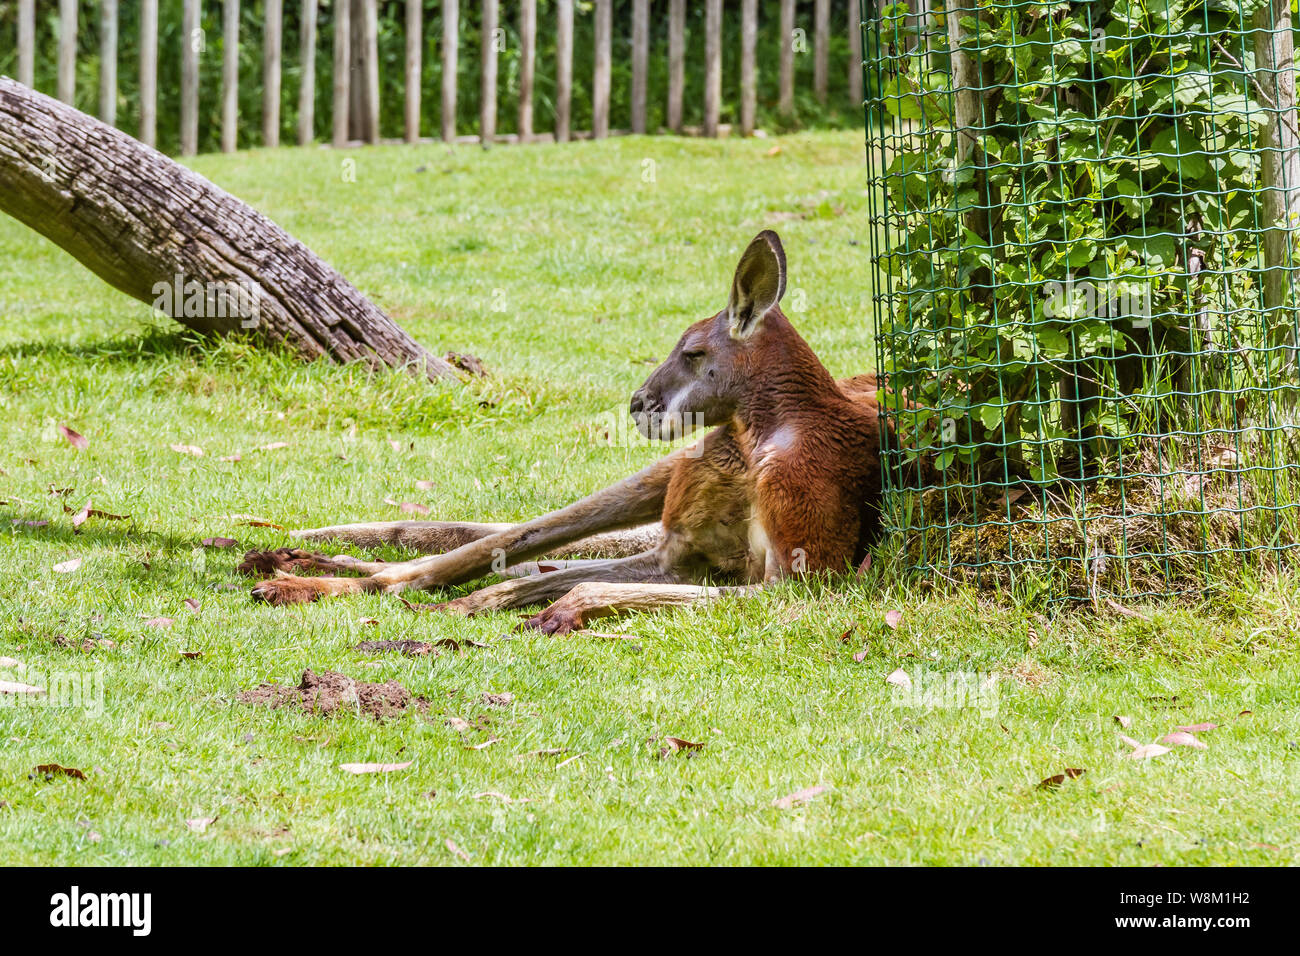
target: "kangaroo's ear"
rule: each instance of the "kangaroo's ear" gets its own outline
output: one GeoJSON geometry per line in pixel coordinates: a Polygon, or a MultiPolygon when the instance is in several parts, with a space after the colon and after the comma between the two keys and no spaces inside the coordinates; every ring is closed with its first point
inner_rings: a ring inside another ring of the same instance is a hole
{"type": "Polygon", "coordinates": [[[736,270],[727,310],[730,334],[737,339],[746,338],[760,327],[763,317],[783,296],[786,284],[786,259],[779,236],[771,230],[763,230],[749,245],[743,254],[736,270]]]}

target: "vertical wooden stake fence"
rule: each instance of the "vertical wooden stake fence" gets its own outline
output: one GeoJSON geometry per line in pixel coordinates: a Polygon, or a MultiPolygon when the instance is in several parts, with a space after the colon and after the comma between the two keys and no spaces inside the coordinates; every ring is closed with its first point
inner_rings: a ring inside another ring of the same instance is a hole
{"type": "Polygon", "coordinates": [[[756,119],[756,77],[755,54],[757,34],[757,0],[742,0],[742,49],[740,73],[741,104],[740,115],[741,135],[750,136],[754,131],[756,119]]]}
{"type": "Polygon", "coordinates": [[[649,0],[633,0],[632,44],[631,130],[635,134],[645,134],[646,129],[649,35],[649,0]]]}
{"type": "Polygon", "coordinates": [[[282,0],[265,0],[265,14],[263,34],[263,106],[262,114],[263,144],[269,147],[278,147],[280,135],[282,30],[283,18],[282,0]]]}
{"type": "Polygon", "coordinates": [[[794,111],[794,61],[793,38],[795,15],[795,0],[781,0],[780,15],[780,30],[779,91],[778,112],[787,117],[792,116],[794,111]]]}
{"type": "Polygon", "coordinates": [[[671,132],[681,133],[683,120],[684,64],[685,56],[684,30],[685,14],[685,0],[670,0],[668,53],[669,59],[669,76],[668,99],[666,114],[667,126],[671,132]]]}
{"type": "Polygon", "coordinates": [[[829,0],[816,0],[814,11],[815,50],[814,55],[814,95],[819,103],[825,104],[827,100],[828,85],[829,39],[829,0]]]}
{"type": "Polygon", "coordinates": [[[223,47],[221,148],[223,152],[233,152],[237,149],[238,133],[238,104],[239,30],[240,4],[239,0],[223,0],[223,47]]]}
{"type": "Polygon", "coordinates": [[[573,0],[557,0],[557,37],[556,52],[557,64],[555,137],[557,142],[566,142],[570,139],[571,129],[572,70],[573,48],[573,0]]]}
{"type": "Polygon", "coordinates": [[[594,0],[594,37],[595,41],[592,101],[592,135],[596,140],[608,136],[611,80],[612,6],[612,0],[594,0]]]}
{"type": "Polygon", "coordinates": [[[34,86],[35,20],[35,0],[19,0],[18,7],[17,42],[17,80],[30,88],[34,86]]]}
{"type": "Polygon", "coordinates": [[[57,99],[74,106],[78,5],[77,0],[59,0],[59,28],[57,86],[57,99]]]}
{"type": "Polygon", "coordinates": [[[527,142],[533,138],[533,103],[536,45],[536,0],[521,0],[519,29],[521,49],[520,60],[520,87],[517,118],[517,131],[520,142],[527,142]]]}
{"type": "Polygon", "coordinates": [[[334,0],[332,6],[333,24],[332,126],[332,142],[335,149],[347,146],[349,135],[351,93],[350,89],[351,67],[350,59],[351,43],[350,3],[346,0],[334,0]]]}
{"type": "Polygon", "coordinates": [[[118,9],[118,0],[101,0],[100,59],[99,94],[99,118],[108,125],[116,125],[117,87],[118,9]]]}
{"type": "Polygon", "coordinates": [[[200,0],[184,0],[182,16],[181,53],[181,97],[180,146],[182,155],[189,156],[197,153],[198,137],[198,48],[201,43],[200,26],[200,0]]]}
{"type": "Polygon", "coordinates": [[[722,0],[706,0],[705,88],[703,134],[707,137],[716,137],[718,133],[720,114],[721,86],[721,46],[722,0]]]}
{"type": "Polygon", "coordinates": [[[497,103],[497,54],[496,39],[498,7],[498,0],[482,0],[481,39],[480,131],[480,142],[485,146],[491,145],[495,139],[497,103]]]}
{"type": "Polygon", "coordinates": [[[405,142],[413,144],[418,141],[419,136],[421,101],[422,37],[422,0],[405,0],[405,71],[404,126],[405,142]]]}
{"type": "Polygon", "coordinates": [[[141,0],[140,11],[140,56],[139,75],[140,97],[140,141],[148,146],[156,146],[158,32],[157,28],[158,0],[141,0]]]}
{"type": "Polygon", "coordinates": [[[456,132],[458,46],[459,13],[457,0],[442,0],[442,26],[441,63],[442,67],[440,128],[442,140],[446,143],[454,143],[456,132]]]}
{"type": "Polygon", "coordinates": [[[316,80],[315,73],[318,15],[318,0],[302,0],[302,14],[300,34],[300,56],[301,68],[298,111],[297,138],[298,145],[307,145],[315,139],[315,92],[316,80]]]}

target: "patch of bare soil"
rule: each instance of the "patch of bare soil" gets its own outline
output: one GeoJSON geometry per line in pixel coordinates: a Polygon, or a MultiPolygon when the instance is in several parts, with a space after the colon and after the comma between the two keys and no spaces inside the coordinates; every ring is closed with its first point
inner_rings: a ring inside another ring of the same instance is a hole
{"type": "Polygon", "coordinates": [[[239,703],[268,706],[275,708],[285,705],[297,705],[305,712],[321,716],[332,716],[340,712],[358,712],[380,720],[401,715],[412,709],[424,712],[430,706],[425,698],[415,696],[396,681],[377,683],[357,681],[340,673],[328,671],[317,674],[309,669],[303,672],[301,683],[295,687],[267,683],[236,695],[239,703]]]}
{"type": "Polygon", "coordinates": [[[364,653],[381,653],[394,652],[409,656],[426,656],[434,652],[434,656],[438,656],[432,643],[410,640],[379,640],[377,641],[364,641],[355,646],[355,650],[364,653]]]}

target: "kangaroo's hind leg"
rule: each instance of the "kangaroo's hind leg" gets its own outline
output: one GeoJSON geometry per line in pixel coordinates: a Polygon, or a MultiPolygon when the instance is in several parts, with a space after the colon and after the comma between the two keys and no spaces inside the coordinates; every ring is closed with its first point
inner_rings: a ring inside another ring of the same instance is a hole
{"type": "MultiPolygon", "coordinates": [[[[678,580],[673,573],[664,569],[661,552],[654,550],[628,558],[576,561],[566,561],[561,569],[528,574],[485,587],[440,606],[440,610],[469,616],[488,611],[514,609],[553,601],[568,593],[574,586],[583,582],[666,582],[678,580]]],[[[547,568],[546,562],[538,562],[538,567],[547,568]]]]}
{"type": "Polygon", "coordinates": [[[585,627],[591,620],[628,611],[657,609],[662,607],[681,606],[715,600],[723,596],[751,594],[760,589],[759,585],[723,587],[702,586],[698,584],[618,581],[614,582],[585,581],[575,585],[570,591],[527,621],[526,626],[550,634],[562,634],[585,627]]]}
{"type": "Polygon", "coordinates": [[[444,586],[469,581],[492,572],[494,565],[512,564],[536,558],[595,534],[641,526],[660,517],[670,476],[685,454],[680,450],[636,474],[563,509],[469,542],[452,551],[410,561],[383,565],[382,569],[361,578],[314,578],[280,574],[255,586],[252,597],[273,604],[300,603],[328,596],[356,593],[395,592],[444,586]]]}

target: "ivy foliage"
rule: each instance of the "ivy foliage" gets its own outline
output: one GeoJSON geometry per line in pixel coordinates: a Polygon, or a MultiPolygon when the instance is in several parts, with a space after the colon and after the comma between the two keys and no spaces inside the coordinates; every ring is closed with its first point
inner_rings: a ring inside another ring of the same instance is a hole
{"type": "Polygon", "coordinates": [[[1259,382],[1282,374],[1286,352],[1272,347],[1287,330],[1270,327],[1259,307],[1262,221],[1259,143],[1271,117],[1254,71],[1253,0],[1116,0],[998,4],[962,0],[960,48],[971,64],[974,114],[966,117],[953,83],[952,29],[942,13],[920,23],[903,3],[881,9],[880,175],[888,240],[878,261],[887,274],[880,342],[894,411],[912,429],[904,447],[931,454],[939,467],[977,476],[1051,480],[1143,436],[1168,433],[1194,401],[1210,414],[1241,415],[1241,403],[1225,399],[1228,372],[1259,382]]]}

